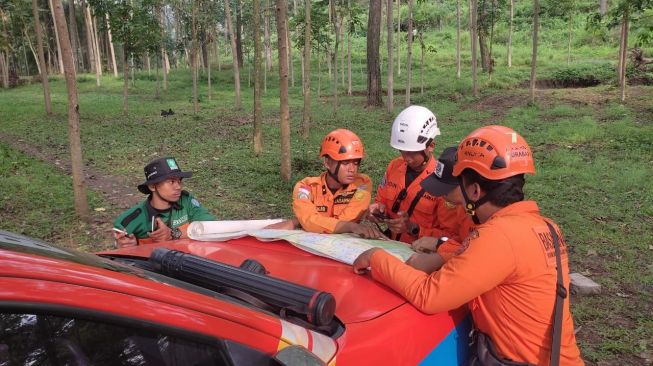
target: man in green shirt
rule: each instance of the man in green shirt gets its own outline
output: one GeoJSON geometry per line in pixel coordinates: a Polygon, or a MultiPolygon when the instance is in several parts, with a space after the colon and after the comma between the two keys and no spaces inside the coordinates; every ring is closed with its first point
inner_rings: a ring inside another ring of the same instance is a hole
{"type": "Polygon", "coordinates": [[[154,160],[145,166],[144,170],[146,181],[137,187],[141,193],[149,195],[147,199],[122,213],[114,222],[114,234],[117,247],[123,247],[186,238],[188,225],[194,221],[211,221],[216,220],[191,194],[183,189],[182,178],[191,178],[192,172],[183,172],[173,157],[166,157],[154,160]]]}

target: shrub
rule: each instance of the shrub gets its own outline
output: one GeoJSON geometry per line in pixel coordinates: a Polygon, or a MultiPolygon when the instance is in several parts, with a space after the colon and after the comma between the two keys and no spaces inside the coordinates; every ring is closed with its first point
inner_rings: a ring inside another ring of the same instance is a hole
{"type": "Polygon", "coordinates": [[[568,65],[563,65],[553,68],[548,75],[542,77],[553,83],[563,86],[592,86],[609,81],[616,75],[614,66],[609,62],[602,61],[600,62],[587,62],[568,65]]]}

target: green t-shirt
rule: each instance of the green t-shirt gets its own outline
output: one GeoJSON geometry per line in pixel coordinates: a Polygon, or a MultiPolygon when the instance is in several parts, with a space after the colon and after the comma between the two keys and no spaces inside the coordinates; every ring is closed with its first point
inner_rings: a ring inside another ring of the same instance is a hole
{"type": "Polygon", "coordinates": [[[136,238],[140,239],[147,238],[152,230],[152,224],[153,218],[160,217],[163,222],[172,229],[194,221],[214,221],[215,219],[189,192],[183,191],[179,200],[175,206],[167,210],[161,211],[154,208],[150,205],[150,198],[145,200],[123,212],[113,223],[114,227],[126,231],[130,234],[134,234],[136,238]]]}

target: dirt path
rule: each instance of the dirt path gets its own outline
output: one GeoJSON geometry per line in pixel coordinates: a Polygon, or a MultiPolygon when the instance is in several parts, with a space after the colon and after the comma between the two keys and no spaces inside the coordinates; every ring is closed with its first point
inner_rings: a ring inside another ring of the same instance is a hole
{"type": "MultiPolygon", "coordinates": [[[[86,184],[89,188],[102,194],[106,200],[114,206],[123,209],[130,207],[143,198],[137,191],[133,183],[122,178],[111,176],[86,165],[84,169],[86,184]]],[[[20,138],[6,134],[0,132],[0,141],[25,154],[48,163],[60,169],[69,175],[72,174],[71,165],[69,159],[61,159],[55,155],[45,151],[42,147],[33,145],[20,138]]]]}
{"type": "Polygon", "coordinates": [[[463,106],[461,110],[472,109],[481,112],[489,112],[490,116],[481,121],[487,124],[492,124],[501,123],[508,111],[515,107],[521,107],[527,105],[529,100],[527,93],[513,93],[509,94],[487,96],[472,104],[463,106]]]}

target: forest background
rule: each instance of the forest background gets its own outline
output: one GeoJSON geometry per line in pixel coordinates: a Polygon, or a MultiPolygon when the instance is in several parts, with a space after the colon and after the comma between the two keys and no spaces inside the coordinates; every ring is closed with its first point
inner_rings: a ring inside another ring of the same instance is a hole
{"type": "Polygon", "coordinates": [[[360,135],[367,148],[361,169],[378,184],[388,162],[398,154],[389,145],[389,129],[394,117],[406,104],[422,104],[435,112],[442,134],[437,140],[435,154],[456,143],[476,127],[489,124],[506,124],[524,135],[535,153],[537,174],[527,179],[527,196],[538,201],[544,214],[560,223],[571,250],[571,270],[586,275],[604,286],[600,296],[572,296],[572,310],[582,355],[590,365],[652,364],[653,356],[653,71],[653,5],[647,0],[536,0],[332,1],[208,0],[64,0],[0,0],[0,165],[0,228],[86,251],[111,248],[111,220],[142,197],[135,188],[142,180],[142,166],[157,156],[171,155],[195,175],[185,184],[220,219],[289,217],[292,184],[306,175],[316,175],[323,169],[317,155],[321,138],[333,128],[348,128],[360,135]]]}

